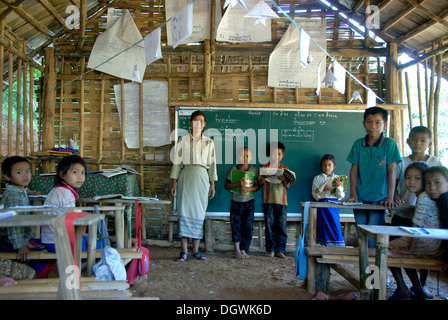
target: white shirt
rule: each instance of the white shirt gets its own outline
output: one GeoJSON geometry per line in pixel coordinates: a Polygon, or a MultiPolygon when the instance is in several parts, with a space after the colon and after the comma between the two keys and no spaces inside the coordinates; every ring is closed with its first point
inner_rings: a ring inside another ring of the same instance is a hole
{"type": "Polygon", "coordinates": [[[325,191],[323,190],[325,186],[329,181],[338,176],[333,173],[329,176],[325,175],[327,174],[322,173],[322,174],[315,176],[313,180],[312,190],[312,194],[313,198],[317,201],[324,198],[328,198],[341,199],[345,197],[345,193],[342,185],[337,187],[335,193],[331,195],[331,190],[327,190],[325,191]]]}

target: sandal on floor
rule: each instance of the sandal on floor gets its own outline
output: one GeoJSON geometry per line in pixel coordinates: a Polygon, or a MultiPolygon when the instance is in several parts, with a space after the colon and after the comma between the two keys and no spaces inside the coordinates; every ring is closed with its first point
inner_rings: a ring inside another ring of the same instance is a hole
{"type": "Polygon", "coordinates": [[[208,257],[207,257],[198,251],[198,252],[192,254],[192,257],[196,258],[197,260],[206,261],[208,260],[208,257]]]}
{"type": "Polygon", "coordinates": [[[187,252],[181,252],[179,258],[176,259],[177,262],[186,262],[190,256],[187,252]]]}
{"type": "Polygon", "coordinates": [[[404,300],[411,299],[414,295],[412,291],[408,292],[410,293],[403,294],[399,294],[396,290],[393,295],[388,298],[387,300],[404,300]]]}

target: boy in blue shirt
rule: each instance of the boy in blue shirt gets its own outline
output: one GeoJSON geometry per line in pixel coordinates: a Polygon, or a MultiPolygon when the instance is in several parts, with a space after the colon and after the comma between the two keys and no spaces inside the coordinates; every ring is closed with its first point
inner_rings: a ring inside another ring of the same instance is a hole
{"type": "MultiPolygon", "coordinates": [[[[379,204],[389,208],[394,207],[394,195],[396,179],[396,164],[402,161],[396,142],[392,139],[383,135],[383,130],[387,127],[388,111],[380,107],[372,107],[366,109],[364,115],[363,125],[367,133],[366,136],[355,141],[347,158],[352,165],[350,172],[350,197],[344,202],[362,202],[368,204],[379,204]]],[[[361,224],[374,225],[384,225],[385,221],[385,210],[376,210],[354,209],[355,221],[357,225],[361,224]]],[[[369,247],[375,247],[375,240],[372,238],[368,238],[369,247]]]]}

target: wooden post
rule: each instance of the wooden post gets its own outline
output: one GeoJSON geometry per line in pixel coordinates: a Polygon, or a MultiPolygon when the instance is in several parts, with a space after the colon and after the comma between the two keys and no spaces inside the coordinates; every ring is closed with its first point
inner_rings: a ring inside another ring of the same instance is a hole
{"type": "MultiPolygon", "coordinates": [[[[54,148],[55,135],[54,131],[55,119],[55,107],[56,91],[54,90],[56,87],[56,60],[54,54],[54,47],[47,47],[45,50],[45,59],[44,82],[44,93],[42,119],[43,126],[42,127],[42,138],[43,150],[48,150],[54,148]]],[[[43,172],[49,172],[54,169],[51,163],[46,161],[42,163],[42,168],[43,172]]]]}
{"type": "Polygon", "coordinates": [[[439,54],[438,56],[437,54],[437,83],[435,92],[434,103],[434,122],[433,141],[432,145],[434,149],[434,155],[438,157],[439,156],[438,139],[438,135],[439,113],[439,106],[440,96],[441,84],[443,75],[442,74],[443,68],[442,64],[443,60],[443,54],[439,54]]]}
{"type": "Polygon", "coordinates": [[[204,43],[204,94],[203,101],[207,102],[211,100],[211,89],[212,83],[211,79],[212,75],[211,64],[211,55],[210,40],[205,38],[204,43]]]}
{"type": "Polygon", "coordinates": [[[22,72],[23,62],[21,58],[17,56],[17,76],[16,81],[17,85],[16,100],[16,126],[15,130],[16,134],[16,138],[15,155],[19,155],[21,154],[20,149],[21,143],[20,138],[22,130],[21,122],[22,102],[22,91],[21,93],[22,87],[22,72]]]}
{"type": "Polygon", "coordinates": [[[408,106],[409,120],[410,128],[414,127],[413,126],[412,112],[411,103],[411,96],[409,82],[408,72],[405,72],[405,77],[406,87],[408,106]]]}
{"type": "MultiPolygon", "coordinates": [[[[387,103],[399,103],[399,96],[398,83],[399,83],[397,67],[398,55],[398,44],[395,42],[391,42],[389,45],[389,57],[387,57],[386,92],[386,97],[387,103]]],[[[402,139],[400,131],[401,126],[400,121],[399,111],[392,110],[391,114],[390,129],[391,134],[390,135],[397,143],[398,146],[401,146],[401,141],[402,139]]]]}
{"type": "MultiPolygon", "coordinates": [[[[85,82],[83,77],[81,77],[80,80],[80,91],[79,96],[80,106],[79,104],[80,112],[80,116],[79,141],[78,148],[79,154],[82,158],[83,156],[84,143],[85,121],[84,103],[85,93],[85,82]]],[[[85,58],[81,58],[81,71],[79,72],[83,73],[85,69],[85,58]]],[[[68,137],[65,138],[68,139],[68,137]]]]}
{"type": "Polygon", "coordinates": [[[121,162],[124,162],[126,155],[125,134],[125,96],[124,83],[124,79],[120,79],[121,97],[121,146],[121,162]]]}
{"type": "Polygon", "coordinates": [[[29,99],[30,103],[29,112],[29,118],[30,146],[30,154],[31,154],[35,151],[34,148],[34,126],[33,122],[34,114],[33,110],[34,104],[34,100],[33,102],[34,96],[34,69],[30,63],[30,72],[29,70],[30,76],[30,86],[29,99]]]}
{"type": "MultiPolygon", "coordinates": [[[[23,135],[22,139],[23,143],[23,152],[24,156],[28,156],[28,126],[27,121],[28,111],[27,104],[28,106],[27,99],[27,69],[28,65],[27,60],[24,60],[23,63],[23,135]]],[[[26,55],[26,42],[23,42],[23,46],[22,46],[24,54],[26,55]]]]}
{"type": "Polygon", "coordinates": [[[7,153],[8,157],[13,155],[12,154],[12,117],[13,95],[13,58],[12,49],[13,45],[11,40],[9,46],[8,77],[9,86],[8,93],[8,126],[7,149],[7,153]]]}
{"type": "Polygon", "coordinates": [[[369,275],[367,272],[368,263],[368,244],[367,235],[363,231],[358,228],[358,234],[359,256],[360,280],[360,292],[362,300],[370,300],[370,291],[367,286],[367,283],[369,275]]]}
{"type": "MultiPolygon", "coordinates": [[[[98,140],[99,138],[98,151],[98,163],[100,163],[103,157],[103,137],[104,117],[104,105],[105,85],[105,79],[101,79],[101,84],[100,105],[100,116],[99,131],[99,135],[98,140]]],[[[104,74],[101,74],[101,78],[102,76],[104,74]]],[[[98,169],[101,170],[101,167],[98,169]]]]}
{"type": "Polygon", "coordinates": [[[385,234],[377,234],[376,239],[376,265],[379,271],[379,289],[374,289],[374,296],[375,300],[386,300],[387,284],[387,259],[388,253],[389,235],[385,234]]]}

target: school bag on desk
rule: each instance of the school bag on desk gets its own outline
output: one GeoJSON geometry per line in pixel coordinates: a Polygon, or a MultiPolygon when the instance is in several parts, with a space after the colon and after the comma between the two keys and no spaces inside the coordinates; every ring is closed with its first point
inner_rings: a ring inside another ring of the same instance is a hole
{"type": "MultiPolygon", "coordinates": [[[[100,262],[99,262],[93,266],[93,270],[98,281],[126,281],[126,270],[120,255],[118,251],[110,246],[110,242],[108,233],[106,225],[104,219],[98,222],[98,233],[101,244],[102,250],[102,254],[100,262]]],[[[96,213],[99,214],[97,206],[95,204],[94,208],[96,213]]]]}
{"type": "Polygon", "coordinates": [[[138,259],[132,259],[127,270],[127,279],[129,284],[133,285],[138,275],[143,276],[147,274],[149,270],[150,265],[149,254],[149,250],[146,248],[141,246],[141,235],[142,227],[141,219],[142,215],[141,208],[141,204],[136,199],[135,204],[135,209],[136,231],[136,239],[137,241],[135,245],[135,250],[142,253],[142,258],[138,259]]]}
{"type": "Polygon", "coordinates": [[[304,241],[306,230],[307,220],[309,208],[309,202],[305,202],[302,221],[303,225],[303,229],[302,233],[299,238],[298,244],[296,248],[295,255],[296,262],[295,275],[297,278],[298,274],[301,280],[305,280],[307,276],[307,260],[306,247],[304,241]]]}

